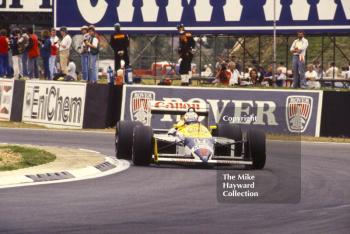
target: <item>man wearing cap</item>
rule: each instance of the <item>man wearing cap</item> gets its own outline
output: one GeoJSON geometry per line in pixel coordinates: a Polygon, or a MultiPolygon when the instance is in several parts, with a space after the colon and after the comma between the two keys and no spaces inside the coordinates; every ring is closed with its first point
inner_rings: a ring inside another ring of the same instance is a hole
{"type": "Polygon", "coordinates": [[[294,41],[290,49],[290,50],[293,55],[293,78],[294,76],[293,84],[293,88],[305,88],[306,86],[305,73],[305,61],[306,51],[308,47],[309,44],[307,39],[305,39],[304,34],[304,32],[300,31],[299,31],[297,35],[298,38],[294,41]]]}
{"type": "Polygon", "coordinates": [[[193,55],[195,51],[195,42],[193,38],[192,33],[188,32],[185,31],[185,28],[183,24],[179,24],[177,28],[180,35],[179,38],[179,47],[178,52],[181,59],[180,66],[180,71],[179,71],[181,78],[181,85],[184,86],[188,86],[191,78],[191,65],[193,57],[193,55]]]}
{"type": "Polygon", "coordinates": [[[114,25],[115,30],[114,34],[111,35],[110,45],[114,51],[115,69],[115,71],[119,70],[121,67],[121,62],[123,59],[125,63],[125,67],[129,67],[129,61],[128,48],[130,44],[128,35],[121,32],[120,26],[119,22],[114,25]]]}
{"type": "Polygon", "coordinates": [[[70,53],[70,49],[72,42],[72,38],[68,35],[67,28],[65,27],[61,27],[60,30],[60,34],[61,32],[62,39],[60,43],[59,50],[59,54],[60,62],[61,72],[65,74],[68,74],[68,61],[70,53]]]}
{"type": "Polygon", "coordinates": [[[88,81],[89,80],[88,75],[88,66],[89,60],[88,47],[86,46],[86,42],[89,41],[90,37],[89,33],[88,32],[88,26],[83,26],[81,29],[82,37],[83,35],[83,40],[81,44],[78,48],[78,52],[80,53],[81,57],[82,76],[82,77],[84,81],[88,81]]]}

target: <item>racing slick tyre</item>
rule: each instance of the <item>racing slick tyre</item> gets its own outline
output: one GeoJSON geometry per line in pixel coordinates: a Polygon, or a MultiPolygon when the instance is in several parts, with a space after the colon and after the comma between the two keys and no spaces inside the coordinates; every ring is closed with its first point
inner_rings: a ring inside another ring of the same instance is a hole
{"type": "Polygon", "coordinates": [[[134,164],[134,165],[141,166],[146,166],[150,164],[152,159],[153,144],[153,131],[151,127],[147,126],[137,126],[134,128],[133,135],[132,156],[132,160],[134,164]]]}
{"type": "Polygon", "coordinates": [[[266,159],[266,137],[264,132],[258,130],[250,129],[247,133],[246,138],[245,149],[246,153],[245,154],[253,163],[251,167],[249,168],[254,169],[263,169],[265,165],[266,159]]]}
{"type": "MultiPolygon", "coordinates": [[[[217,136],[226,138],[231,139],[236,141],[240,141],[240,143],[236,143],[235,145],[234,154],[236,156],[241,156],[242,152],[242,142],[241,144],[242,138],[242,134],[241,127],[237,125],[229,124],[218,124],[217,127],[217,136]]],[[[231,155],[231,149],[227,147],[217,147],[216,150],[218,150],[219,155],[231,155]]]]}
{"type": "Polygon", "coordinates": [[[116,130],[115,140],[116,144],[116,158],[121,159],[131,160],[132,150],[131,145],[132,147],[133,139],[133,129],[137,126],[142,125],[142,123],[140,122],[126,121],[120,121],[117,123],[116,130]]]}

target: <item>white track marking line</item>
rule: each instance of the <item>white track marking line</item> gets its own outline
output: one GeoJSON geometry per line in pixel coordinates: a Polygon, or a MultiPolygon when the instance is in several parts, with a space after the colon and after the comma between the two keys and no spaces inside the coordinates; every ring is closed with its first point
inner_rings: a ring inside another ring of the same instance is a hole
{"type": "Polygon", "coordinates": [[[100,152],[92,150],[81,148],[78,149],[81,151],[93,153],[102,154],[100,152]]]}

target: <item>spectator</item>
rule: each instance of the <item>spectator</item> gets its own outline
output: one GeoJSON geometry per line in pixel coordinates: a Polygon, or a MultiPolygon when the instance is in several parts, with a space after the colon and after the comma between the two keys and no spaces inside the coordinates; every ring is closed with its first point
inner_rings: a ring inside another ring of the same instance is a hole
{"type": "Polygon", "coordinates": [[[50,32],[50,40],[51,44],[50,51],[49,65],[50,75],[50,80],[53,80],[54,74],[58,73],[57,72],[57,69],[56,64],[58,52],[59,46],[59,39],[56,34],[56,29],[54,28],[52,28],[50,32]]]}
{"type": "Polygon", "coordinates": [[[322,79],[325,75],[324,71],[323,70],[322,66],[318,60],[317,60],[313,62],[314,68],[315,72],[316,71],[318,78],[318,79],[322,79]]]}
{"type": "Polygon", "coordinates": [[[72,45],[72,39],[68,33],[67,28],[65,27],[61,27],[60,30],[60,34],[61,32],[62,39],[59,46],[59,55],[61,71],[63,74],[67,74],[68,72],[68,61],[70,53],[71,43],[72,45]]]}
{"type": "Polygon", "coordinates": [[[90,36],[88,41],[85,42],[85,44],[88,48],[89,58],[89,75],[88,75],[90,83],[96,83],[97,81],[98,71],[97,64],[97,60],[99,52],[99,41],[95,34],[95,28],[92,24],[88,29],[89,35],[90,36]]]}
{"type": "Polygon", "coordinates": [[[349,67],[348,66],[344,66],[342,69],[342,78],[347,79],[349,79],[350,78],[350,74],[349,67]]]}
{"type": "Polygon", "coordinates": [[[42,33],[42,34],[41,53],[40,53],[43,60],[44,72],[44,78],[48,80],[51,79],[50,68],[49,63],[51,52],[51,44],[50,33],[48,30],[44,30],[42,33]]]}
{"type": "Polygon", "coordinates": [[[71,59],[69,59],[68,69],[68,73],[66,77],[65,76],[65,81],[76,81],[77,79],[76,66],[73,60],[71,59]]]}
{"type": "Polygon", "coordinates": [[[308,47],[309,44],[307,39],[305,39],[304,34],[304,32],[300,31],[299,31],[297,35],[298,38],[294,41],[290,49],[290,50],[293,54],[293,76],[294,74],[293,88],[305,88],[306,83],[305,78],[305,61],[306,51],[308,47]]]}
{"type": "Polygon", "coordinates": [[[18,48],[19,52],[21,55],[22,65],[22,69],[21,74],[22,72],[23,77],[28,77],[28,53],[29,47],[28,49],[29,43],[29,37],[27,28],[24,28],[23,27],[21,36],[18,41],[18,48]]]}
{"type": "Polygon", "coordinates": [[[188,86],[192,75],[191,69],[191,65],[193,57],[195,50],[195,41],[194,41],[192,33],[185,31],[185,28],[183,24],[179,24],[177,28],[179,33],[179,45],[178,52],[181,59],[180,68],[181,84],[184,86],[188,86]]]}
{"type": "Polygon", "coordinates": [[[22,63],[20,54],[19,49],[18,40],[20,39],[21,35],[20,29],[18,28],[16,28],[12,30],[10,40],[10,46],[12,53],[12,61],[14,73],[13,76],[16,80],[22,76],[22,63]]]}
{"type": "Polygon", "coordinates": [[[115,32],[111,36],[110,44],[114,52],[114,58],[115,66],[114,70],[117,71],[121,68],[121,61],[123,60],[125,63],[125,68],[129,67],[129,61],[128,48],[130,44],[129,38],[128,35],[121,32],[121,27],[119,23],[116,23],[114,26],[115,32]]]}
{"type": "Polygon", "coordinates": [[[8,74],[8,64],[9,40],[7,36],[7,33],[5,29],[1,29],[0,32],[0,77],[6,77],[8,74]]]}
{"type": "Polygon", "coordinates": [[[307,85],[309,88],[316,89],[320,88],[320,84],[317,80],[319,79],[318,76],[317,72],[314,70],[314,66],[313,64],[309,64],[307,67],[307,73],[306,71],[305,76],[307,81],[307,85]]]}
{"type": "Polygon", "coordinates": [[[229,81],[229,85],[234,86],[234,85],[238,85],[240,81],[240,74],[237,68],[236,67],[236,63],[234,62],[230,62],[229,65],[228,65],[231,72],[231,77],[229,81]]]}
{"type": "Polygon", "coordinates": [[[89,73],[89,57],[88,48],[85,44],[89,39],[90,36],[88,32],[88,26],[83,26],[81,29],[81,34],[82,32],[83,39],[80,46],[78,48],[81,58],[82,76],[82,77],[84,81],[88,81],[89,79],[88,75],[89,73]]]}
{"type": "Polygon", "coordinates": [[[39,43],[38,37],[34,33],[32,28],[30,28],[29,30],[28,28],[29,36],[28,55],[28,70],[30,79],[35,78],[39,78],[38,63],[38,58],[40,54],[39,43]]]}
{"type": "Polygon", "coordinates": [[[331,77],[329,78],[337,79],[339,74],[338,75],[339,71],[338,66],[337,68],[334,62],[331,62],[327,71],[326,72],[326,77],[331,77]]]}
{"type": "Polygon", "coordinates": [[[277,68],[277,70],[281,70],[283,74],[286,74],[287,72],[287,68],[284,63],[285,62],[280,62],[277,68]]]}
{"type": "Polygon", "coordinates": [[[259,78],[258,73],[256,69],[251,69],[249,73],[249,76],[250,84],[254,86],[259,86],[261,84],[261,80],[259,80],[259,78]]]}
{"type": "Polygon", "coordinates": [[[231,76],[232,76],[231,70],[228,67],[226,63],[222,63],[221,66],[221,67],[216,76],[216,78],[213,83],[220,83],[225,85],[229,85],[231,76]]]}
{"type": "Polygon", "coordinates": [[[281,69],[277,69],[276,80],[276,85],[277,87],[281,87],[285,86],[285,84],[287,69],[285,74],[283,71],[283,68],[279,68],[281,69]]]}

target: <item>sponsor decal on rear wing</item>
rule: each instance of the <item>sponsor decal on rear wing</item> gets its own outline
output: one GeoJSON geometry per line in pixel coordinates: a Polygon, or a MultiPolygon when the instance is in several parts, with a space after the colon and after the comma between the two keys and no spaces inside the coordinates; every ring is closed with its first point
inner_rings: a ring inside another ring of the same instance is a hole
{"type": "Polygon", "coordinates": [[[168,113],[176,115],[180,115],[185,114],[188,110],[193,108],[198,115],[207,116],[209,112],[209,107],[207,104],[196,102],[190,102],[192,103],[186,102],[156,101],[152,101],[151,104],[151,112],[152,114],[161,113],[168,113]]]}

